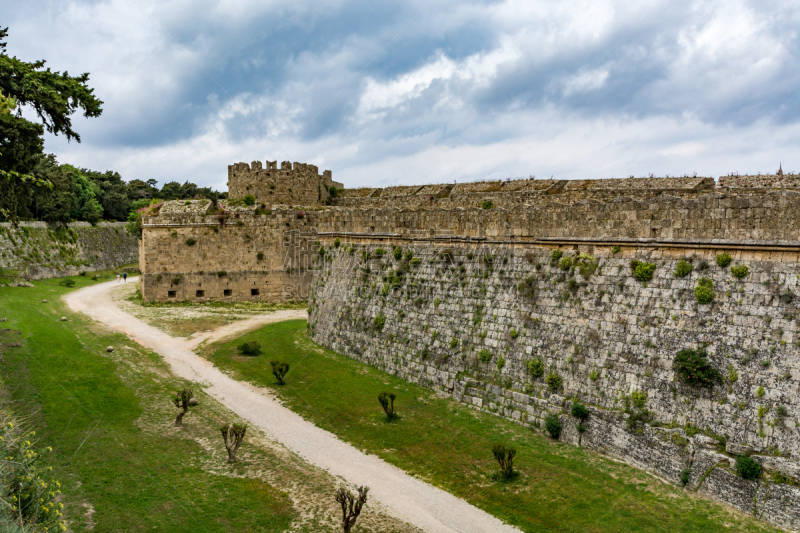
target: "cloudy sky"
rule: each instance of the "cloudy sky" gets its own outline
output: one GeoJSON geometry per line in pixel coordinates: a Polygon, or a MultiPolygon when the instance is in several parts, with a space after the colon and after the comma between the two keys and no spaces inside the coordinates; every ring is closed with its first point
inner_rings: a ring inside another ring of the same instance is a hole
{"type": "Polygon", "coordinates": [[[52,69],[91,73],[90,83],[105,103],[101,118],[74,120],[83,143],[67,143],[63,136],[47,138],[46,148],[62,161],[99,170],[115,169],[126,179],[188,180],[225,190],[227,165],[236,161],[268,160],[309,162],[329,170],[348,187],[498,179],[533,175],[560,179],[695,174],[716,177],[733,172],[750,173],[800,169],[800,0],[720,1],[507,0],[503,1],[433,0],[293,0],[2,0],[2,26],[9,26],[8,52],[25,60],[46,59],[52,69]]]}

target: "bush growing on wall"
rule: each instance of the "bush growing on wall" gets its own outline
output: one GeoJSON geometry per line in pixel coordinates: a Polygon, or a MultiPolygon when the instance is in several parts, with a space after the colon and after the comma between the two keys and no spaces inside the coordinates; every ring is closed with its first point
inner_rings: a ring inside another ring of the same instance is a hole
{"type": "Polygon", "coordinates": [[[487,365],[490,361],[492,356],[489,350],[485,348],[479,351],[478,357],[481,362],[487,365]]]}
{"type": "Polygon", "coordinates": [[[749,268],[745,265],[736,265],[731,268],[732,273],[737,279],[741,279],[747,276],[749,272],[749,268]]]}
{"type": "Polygon", "coordinates": [[[545,381],[548,387],[551,391],[555,391],[561,388],[563,382],[563,378],[555,371],[551,371],[546,377],[545,381]]]}
{"type": "Polygon", "coordinates": [[[568,257],[562,257],[558,263],[558,267],[562,270],[568,270],[572,265],[572,260],[568,257]]]}
{"type": "Polygon", "coordinates": [[[707,361],[707,354],[704,350],[684,349],[677,354],[673,362],[673,370],[679,380],[689,385],[711,388],[715,385],[722,382],[722,375],[707,361]]]}
{"type": "Polygon", "coordinates": [[[728,266],[732,261],[732,257],[727,253],[721,253],[723,254],[718,254],[716,257],[716,261],[718,265],[722,268],[724,268],[728,266]]]}
{"type": "Polygon", "coordinates": [[[563,428],[562,424],[560,420],[557,416],[551,414],[546,417],[545,422],[545,429],[550,435],[554,439],[558,439],[560,435],[563,428]]]}
{"type": "Polygon", "coordinates": [[[383,328],[385,324],[386,318],[384,315],[380,314],[373,319],[373,326],[376,331],[382,331],[383,328]]]}
{"type": "Polygon", "coordinates": [[[736,469],[740,476],[745,479],[754,480],[760,477],[762,472],[762,468],[760,464],[750,457],[746,456],[739,456],[736,460],[736,469]]]}
{"type": "Polygon", "coordinates": [[[651,263],[643,262],[633,259],[630,264],[634,278],[638,281],[645,283],[651,280],[657,265],[651,263]]]}
{"type": "Polygon", "coordinates": [[[700,278],[697,285],[694,290],[695,296],[698,303],[703,304],[708,304],[714,299],[715,295],[713,281],[708,278],[700,278]]]}
{"type": "Polygon", "coordinates": [[[538,358],[527,361],[527,366],[530,373],[533,378],[538,378],[544,375],[545,367],[543,362],[538,358]]]}
{"type": "Polygon", "coordinates": [[[560,250],[554,250],[551,254],[551,263],[555,265],[563,255],[563,252],[560,250]]]}
{"type": "Polygon", "coordinates": [[[694,270],[694,265],[684,259],[680,259],[676,266],[675,277],[684,277],[690,274],[694,270]]]}

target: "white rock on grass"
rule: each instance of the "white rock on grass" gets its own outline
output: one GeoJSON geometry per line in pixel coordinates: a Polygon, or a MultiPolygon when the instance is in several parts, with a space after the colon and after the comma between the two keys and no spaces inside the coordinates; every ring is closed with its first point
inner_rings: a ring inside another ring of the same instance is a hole
{"type": "Polygon", "coordinates": [[[67,321],[67,317],[61,317],[61,321],[67,321]]]}
{"type": "Polygon", "coordinates": [[[109,353],[114,351],[114,348],[112,346],[108,346],[106,349],[107,353],[108,351],[109,353]]]}

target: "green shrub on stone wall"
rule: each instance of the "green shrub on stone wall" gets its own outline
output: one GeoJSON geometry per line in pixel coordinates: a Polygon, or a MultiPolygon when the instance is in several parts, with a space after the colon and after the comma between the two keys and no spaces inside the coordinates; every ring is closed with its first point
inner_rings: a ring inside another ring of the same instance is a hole
{"type": "Polygon", "coordinates": [[[744,265],[736,265],[731,268],[731,272],[737,279],[741,279],[747,276],[749,272],[748,266],[744,265]]]}
{"type": "Polygon", "coordinates": [[[546,416],[545,423],[545,429],[550,435],[554,439],[558,439],[562,431],[563,427],[561,422],[559,418],[555,415],[551,415],[546,416]]]}
{"type": "Polygon", "coordinates": [[[545,368],[544,363],[538,358],[527,361],[527,367],[533,378],[538,378],[543,376],[545,368]]]}
{"type": "Polygon", "coordinates": [[[756,461],[750,457],[746,456],[739,456],[736,460],[736,469],[740,476],[745,479],[754,480],[761,477],[762,469],[761,465],[756,461]]]}
{"type": "Polygon", "coordinates": [[[398,246],[393,249],[393,256],[396,261],[400,261],[402,258],[403,252],[401,247],[398,246]]]}
{"type": "Polygon", "coordinates": [[[634,406],[638,408],[644,408],[645,405],[648,398],[648,392],[639,390],[634,390],[631,394],[631,400],[634,406]]]}
{"type": "Polygon", "coordinates": [[[732,261],[732,257],[727,253],[721,253],[723,254],[718,254],[716,257],[716,263],[722,268],[724,268],[728,266],[732,261]]]}
{"type": "Polygon", "coordinates": [[[637,260],[631,260],[631,267],[634,278],[638,281],[645,283],[652,279],[656,266],[654,263],[641,262],[637,260]]]}
{"type": "Polygon", "coordinates": [[[680,259],[676,266],[675,277],[684,277],[690,274],[694,270],[694,265],[684,259],[680,259]]]}
{"type": "Polygon", "coordinates": [[[481,362],[485,364],[489,363],[492,357],[491,353],[488,349],[484,348],[479,351],[478,357],[481,362]]]}
{"type": "Polygon", "coordinates": [[[576,402],[571,405],[571,414],[575,417],[582,421],[586,419],[589,416],[590,412],[588,408],[584,405],[576,402]]]}
{"type": "Polygon", "coordinates": [[[563,378],[556,372],[551,370],[545,379],[546,384],[551,391],[555,391],[560,389],[563,383],[563,378]]]}
{"type": "Polygon", "coordinates": [[[380,314],[373,319],[373,328],[377,331],[382,331],[383,328],[385,324],[386,318],[384,315],[380,314]]]}
{"type": "Polygon", "coordinates": [[[700,278],[697,285],[694,290],[695,296],[698,303],[703,304],[709,304],[714,299],[715,295],[713,281],[708,278],[700,278]]]}
{"type": "Polygon", "coordinates": [[[341,242],[339,238],[336,238],[333,244],[335,248],[339,248],[341,244],[341,242]]]}
{"type": "Polygon", "coordinates": [[[673,370],[678,380],[689,385],[711,388],[715,385],[722,382],[722,376],[719,371],[710,364],[707,359],[707,354],[704,350],[684,349],[677,354],[673,362],[673,370]]]}
{"type": "Polygon", "coordinates": [[[487,210],[492,209],[493,207],[493,202],[490,200],[483,200],[481,203],[481,205],[482,209],[487,210]]]}
{"type": "Polygon", "coordinates": [[[560,250],[554,250],[551,254],[551,262],[552,264],[556,264],[563,255],[563,252],[560,250]]]}
{"type": "Polygon", "coordinates": [[[188,238],[190,239],[186,239],[185,243],[187,246],[191,246],[195,245],[197,241],[193,238],[188,238]]]}
{"type": "Polygon", "coordinates": [[[568,257],[562,257],[558,263],[558,267],[562,270],[568,270],[572,265],[572,260],[568,257]]]}
{"type": "Polygon", "coordinates": [[[501,356],[500,358],[499,356],[497,363],[496,363],[498,371],[501,372],[504,367],[506,363],[506,359],[501,356]]]}

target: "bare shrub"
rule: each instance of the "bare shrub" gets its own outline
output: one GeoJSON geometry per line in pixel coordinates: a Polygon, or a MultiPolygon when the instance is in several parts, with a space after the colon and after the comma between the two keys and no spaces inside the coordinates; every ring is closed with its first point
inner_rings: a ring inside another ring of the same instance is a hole
{"type": "Polygon", "coordinates": [[[247,425],[243,424],[232,424],[228,423],[220,428],[221,432],[228,455],[228,462],[232,463],[236,463],[236,454],[246,434],[247,425]]]}
{"type": "Polygon", "coordinates": [[[182,420],[189,408],[189,402],[193,397],[193,389],[184,389],[176,393],[176,396],[173,400],[174,405],[178,408],[183,410],[177,415],[174,425],[176,427],[182,427],[182,420]]]}
{"type": "Polygon", "coordinates": [[[366,504],[369,488],[365,486],[361,486],[357,488],[357,494],[352,493],[343,487],[340,487],[335,494],[335,500],[341,505],[342,511],[342,525],[344,533],[350,533],[355,524],[365,502],[366,504]]]}

